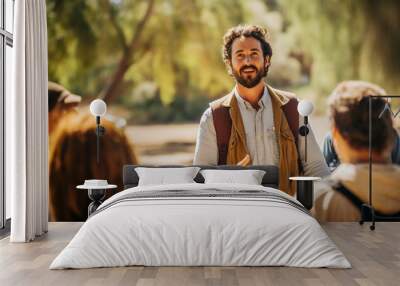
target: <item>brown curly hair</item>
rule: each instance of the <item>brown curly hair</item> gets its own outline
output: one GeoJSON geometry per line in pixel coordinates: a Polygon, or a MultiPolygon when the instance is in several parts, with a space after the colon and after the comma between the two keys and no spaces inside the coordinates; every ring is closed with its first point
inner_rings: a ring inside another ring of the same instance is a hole
{"type": "MultiPolygon", "coordinates": [[[[330,96],[328,101],[331,119],[339,132],[352,148],[364,149],[368,149],[369,145],[369,95],[386,95],[385,90],[377,85],[363,81],[344,81],[336,87],[330,96]]],[[[379,153],[387,150],[392,147],[395,137],[395,131],[393,125],[393,121],[390,112],[381,113],[385,106],[386,102],[383,98],[373,98],[371,107],[372,129],[372,150],[379,153]]]]}
{"type": "Polygon", "coordinates": [[[226,64],[231,59],[232,53],[232,45],[234,40],[241,37],[252,37],[256,39],[260,42],[264,57],[269,56],[271,59],[272,55],[272,49],[268,41],[268,33],[266,29],[260,26],[256,25],[239,25],[234,27],[233,27],[228,30],[223,37],[223,43],[224,41],[222,52],[223,59],[226,64]]]}

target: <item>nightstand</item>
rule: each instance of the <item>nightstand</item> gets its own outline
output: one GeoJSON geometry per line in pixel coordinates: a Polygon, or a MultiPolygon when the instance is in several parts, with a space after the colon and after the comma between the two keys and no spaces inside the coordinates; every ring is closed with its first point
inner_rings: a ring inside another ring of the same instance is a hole
{"type": "Polygon", "coordinates": [[[311,210],[313,206],[314,196],[314,181],[318,181],[322,179],[319,177],[314,177],[300,176],[298,177],[290,177],[289,180],[296,181],[297,185],[296,199],[303,204],[303,205],[306,209],[311,210]]]}
{"type": "Polygon", "coordinates": [[[80,189],[85,189],[88,191],[88,195],[92,202],[89,204],[88,209],[88,217],[97,210],[97,209],[101,204],[108,190],[117,188],[117,185],[108,185],[110,184],[102,186],[84,185],[80,185],[75,188],[80,189]]]}

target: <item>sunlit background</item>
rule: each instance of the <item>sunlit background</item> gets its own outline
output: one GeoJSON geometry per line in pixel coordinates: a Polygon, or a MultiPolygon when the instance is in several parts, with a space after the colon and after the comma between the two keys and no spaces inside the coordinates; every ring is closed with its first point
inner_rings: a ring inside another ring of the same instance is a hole
{"type": "Polygon", "coordinates": [[[384,87],[388,93],[399,93],[400,58],[397,53],[400,49],[400,3],[396,1],[310,0],[172,0],[77,0],[71,1],[47,0],[48,20],[49,80],[59,83],[75,94],[82,96],[81,109],[86,109],[89,101],[97,97],[103,98],[109,106],[109,113],[119,120],[119,125],[124,127],[140,163],[192,163],[197,125],[201,115],[211,100],[222,96],[231,90],[234,83],[227,73],[221,57],[222,36],[228,28],[241,23],[260,24],[268,29],[273,50],[272,64],[267,81],[272,86],[295,92],[299,97],[313,100],[317,109],[312,122],[320,144],[329,125],[326,113],[326,98],[338,82],[349,79],[361,79],[371,81],[384,87]]]}

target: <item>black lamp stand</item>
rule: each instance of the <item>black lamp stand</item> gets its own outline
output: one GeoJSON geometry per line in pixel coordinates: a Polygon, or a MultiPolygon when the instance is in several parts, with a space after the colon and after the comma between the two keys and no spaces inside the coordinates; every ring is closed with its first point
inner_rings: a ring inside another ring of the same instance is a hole
{"type": "MultiPolygon", "coordinates": [[[[359,222],[361,226],[365,221],[371,221],[370,230],[375,230],[375,221],[398,221],[398,218],[392,217],[381,217],[376,215],[374,208],[372,204],[372,98],[400,98],[400,95],[381,95],[377,96],[371,95],[369,97],[369,204],[363,204],[361,210],[361,219],[359,222]]],[[[380,118],[385,111],[392,111],[388,109],[386,104],[384,109],[379,116],[380,118]]],[[[396,115],[392,113],[395,117],[398,113],[397,111],[396,115]]]]}
{"type": "Polygon", "coordinates": [[[104,127],[100,125],[100,116],[96,116],[96,132],[97,154],[97,162],[99,165],[100,158],[99,160],[100,154],[100,137],[105,135],[105,129],[104,127]]]}
{"type": "MultiPolygon", "coordinates": [[[[297,180],[296,182],[297,186],[297,190],[296,195],[298,201],[299,201],[309,210],[313,207],[314,193],[313,188],[314,190],[314,184],[313,180],[309,180],[305,179],[306,180],[297,180]]],[[[305,151],[304,155],[305,155],[304,161],[307,162],[307,136],[309,132],[308,123],[308,116],[304,116],[304,125],[302,125],[299,129],[299,133],[300,135],[305,137],[305,151]]]]}
{"type": "Polygon", "coordinates": [[[307,136],[309,132],[308,123],[308,116],[304,116],[304,125],[302,125],[299,129],[299,133],[300,135],[305,137],[305,162],[307,162],[307,136]]]}

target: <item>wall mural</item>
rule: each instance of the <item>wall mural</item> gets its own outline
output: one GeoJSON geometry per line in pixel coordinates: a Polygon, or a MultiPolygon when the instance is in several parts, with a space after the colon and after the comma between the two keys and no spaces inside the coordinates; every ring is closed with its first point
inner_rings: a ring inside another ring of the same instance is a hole
{"type": "MultiPolygon", "coordinates": [[[[156,1],[117,0],[95,1],[76,0],[72,1],[47,0],[49,75],[49,182],[50,221],[83,221],[87,219],[88,206],[91,202],[86,189],[77,189],[85,180],[100,179],[118,187],[107,190],[105,199],[123,189],[122,169],[125,164],[156,165],[176,164],[193,165],[200,119],[210,103],[232,91],[238,78],[235,73],[225,62],[222,54],[223,36],[230,28],[243,23],[256,24],[267,29],[273,54],[265,68],[256,66],[256,71],[268,72],[265,80],[270,86],[295,93],[298,98],[312,101],[315,110],[309,120],[316,140],[317,149],[323,150],[326,141],[334,152],[332,140],[327,142],[326,136],[331,127],[327,107],[327,98],[339,83],[346,80],[364,80],[380,85],[389,93],[399,93],[400,59],[397,48],[400,41],[398,30],[400,26],[398,17],[390,17],[395,9],[392,2],[374,3],[370,1],[330,1],[321,6],[318,0],[309,1],[306,6],[301,0],[282,0],[262,1],[232,0],[204,1],[170,0],[156,1]],[[90,111],[90,103],[96,99],[104,100],[107,111],[101,115],[101,125],[106,130],[98,137],[97,119],[90,111]],[[385,41],[385,52],[375,52],[383,50],[377,44],[385,41]]],[[[390,105],[388,101],[379,117],[387,111],[393,116],[395,128],[399,129],[400,107],[396,102],[390,105]]],[[[336,154],[333,165],[328,163],[334,170],[340,161],[336,154]]],[[[309,149],[308,156],[312,160],[314,151],[309,149]]],[[[255,158],[248,158],[241,163],[251,162],[255,158]]],[[[274,130],[272,124],[266,130],[274,130]]],[[[308,147],[314,148],[311,140],[308,147]]],[[[98,198],[93,190],[92,197],[98,198]]]]}

